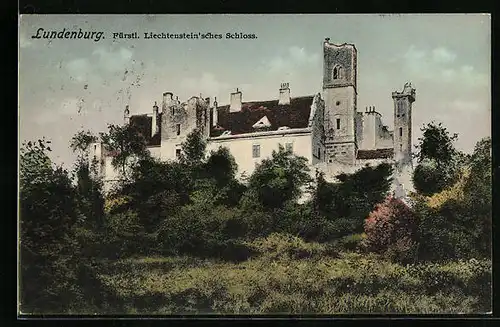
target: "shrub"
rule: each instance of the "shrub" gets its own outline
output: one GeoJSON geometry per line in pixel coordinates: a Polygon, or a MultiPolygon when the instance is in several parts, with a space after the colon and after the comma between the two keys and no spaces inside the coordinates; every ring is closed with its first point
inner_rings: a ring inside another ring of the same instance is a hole
{"type": "Polygon", "coordinates": [[[317,257],[317,256],[326,254],[336,256],[335,250],[323,244],[315,243],[308,243],[298,237],[285,233],[274,233],[264,238],[259,238],[253,241],[243,243],[251,249],[270,259],[299,259],[317,257]]]}
{"type": "Polygon", "coordinates": [[[365,233],[361,233],[359,234],[353,234],[345,236],[336,241],[335,244],[338,248],[347,251],[360,251],[364,249],[364,240],[366,239],[366,235],[365,233]]]}
{"type": "Polygon", "coordinates": [[[378,205],[365,221],[365,229],[366,237],[365,244],[368,250],[374,252],[388,255],[391,258],[396,260],[405,261],[413,259],[412,255],[416,242],[417,221],[416,216],[412,210],[401,200],[390,197],[383,203],[378,205]]]}

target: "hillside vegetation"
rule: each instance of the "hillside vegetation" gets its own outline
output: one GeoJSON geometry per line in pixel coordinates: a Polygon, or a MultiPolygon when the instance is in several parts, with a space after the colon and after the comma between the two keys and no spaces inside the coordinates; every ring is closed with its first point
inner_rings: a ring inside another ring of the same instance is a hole
{"type": "Polygon", "coordinates": [[[244,184],[235,178],[237,165],[226,147],[207,153],[205,141],[195,130],[183,145],[180,161],[161,162],[149,156],[143,137],[130,126],[110,126],[108,133],[95,136],[87,132],[78,132],[70,143],[79,158],[69,173],[49,161],[50,142],[44,139],[22,144],[20,163],[21,193],[21,311],[25,313],[131,314],[138,313],[165,314],[235,313],[239,314],[288,313],[477,313],[491,311],[491,140],[480,140],[472,154],[466,156],[453,148],[453,139],[443,126],[431,123],[423,127],[423,138],[419,140],[411,207],[389,193],[394,168],[388,164],[364,167],[353,174],[340,174],[336,183],[328,183],[320,172],[311,180],[306,160],[280,148],[260,164],[244,184]],[[109,195],[103,196],[102,182],[95,173],[98,162],[88,157],[87,146],[99,138],[106,148],[116,154],[112,164],[123,172],[124,178],[109,195]],[[310,201],[298,204],[304,189],[310,192],[310,201]]]}

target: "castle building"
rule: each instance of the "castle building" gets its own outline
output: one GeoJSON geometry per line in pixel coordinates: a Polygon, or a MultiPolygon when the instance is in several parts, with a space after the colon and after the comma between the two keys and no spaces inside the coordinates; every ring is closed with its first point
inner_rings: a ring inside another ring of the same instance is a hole
{"type": "MultiPolygon", "coordinates": [[[[332,44],[327,37],[323,43],[324,64],[322,93],[292,97],[289,83],[282,83],[277,93],[277,99],[261,101],[244,102],[242,92],[238,89],[230,95],[228,104],[221,105],[215,100],[194,96],[182,103],[172,92],[164,92],[161,107],[154,103],[152,113],[131,116],[128,105],[124,112],[124,123],[135,125],[146,139],[150,154],[161,160],[175,160],[181,154],[181,145],[194,129],[199,129],[207,142],[209,151],[222,147],[228,148],[236,160],[239,179],[251,175],[257,165],[281,145],[295,154],[307,158],[312,174],[317,170],[323,171],[327,179],[331,179],[340,172],[352,172],[368,164],[375,165],[386,161],[396,166],[396,184],[411,186],[410,177],[412,166],[412,104],[415,100],[415,90],[409,82],[405,84],[402,91],[392,92],[394,107],[394,131],[390,131],[383,123],[381,114],[372,105],[359,112],[357,105],[357,48],[352,44],[332,44]]],[[[100,159],[99,174],[104,178],[106,189],[110,188],[113,182],[119,180],[120,175],[111,165],[113,154],[106,151],[99,142],[91,145],[91,158],[100,159]]]]}

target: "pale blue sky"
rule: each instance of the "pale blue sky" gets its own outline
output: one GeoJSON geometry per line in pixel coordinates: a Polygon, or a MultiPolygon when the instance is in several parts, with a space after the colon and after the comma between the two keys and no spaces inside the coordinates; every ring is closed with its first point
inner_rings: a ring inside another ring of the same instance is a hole
{"type": "Polygon", "coordinates": [[[480,138],[490,135],[490,23],[489,15],[433,15],[182,15],[168,16],[124,15],[88,16],[78,15],[22,16],[20,20],[20,140],[46,137],[53,141],[55,162],[69,164],[73,159],[68,146],[71,136],[80,128],[104,132],[108,123],[122,123],[124,106],[129,103],[132,114],[151,112],[154,101],[161,102],[162,92],[171,91],[183,101],[193,95],[216,96],[220,105],[229,102],[229,93],[238,87],[243,93],[243,101],[277,98],[280,82],[290,82],[292,97],[321,92],[322,74],[322,42],[327,36],[335,43],[354,43],[358,50],[358,111],[364,111],[365,106],[374,105],[383,115],[384,123],[393,128],[391,91],[402,90],[404,82],[411,81],[418,91],[414,106],[414,143],[420,135],[419,130],[423,123],[433,120],[441,121],[453,132],[459,133],[458,148],[469,152],[480,138]],[[112,32],[129,32],[212,33],[220,34],[241,32],[258,36],[252,40],[112,40],[112,32]],[[47,40],[30,38],[40,26],[46,30],[65,30],[103,31],[105,39],[95,42],[91,40],[47,40]]]}

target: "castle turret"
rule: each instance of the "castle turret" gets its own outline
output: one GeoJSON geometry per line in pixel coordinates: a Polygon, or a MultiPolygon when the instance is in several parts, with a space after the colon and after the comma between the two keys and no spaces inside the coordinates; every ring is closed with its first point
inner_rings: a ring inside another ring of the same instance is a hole
{"type": "Polygon", "coordinates": [[[130,118],[130,114],[129,105],[126,105],[126,107],[124,111],[124,123],[125,125],[129,124],[130,118]]]}
{"type": "Polygon", "coordinates": [[[157,105],[157,104],[156,100],[153,107],[152,123],[151,134],[152,132],[152,137],[158,133],[159,131],[159,122],[158,118],[159,114],[159,109],[157,105]]]}
{"type": "Polygon", "coordinates": [[[392,92],[392,96],[394,103],[394,146],[395,160],[401,164],[401,166],[412,166],[412,104],[415,100],[416,90],[412,87],[411,83],[406,83],[402,92],[392,92]]]}

